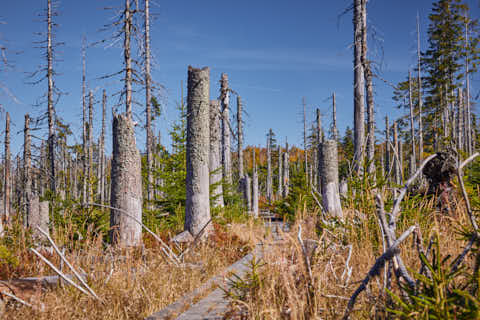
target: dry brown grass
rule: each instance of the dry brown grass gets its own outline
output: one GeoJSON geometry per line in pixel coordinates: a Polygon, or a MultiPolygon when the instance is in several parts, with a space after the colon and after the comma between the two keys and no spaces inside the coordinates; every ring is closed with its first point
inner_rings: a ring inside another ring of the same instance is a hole
{"type": "MultiPolygon", "coordinates": [[[[140,250],[113,252],[105,249],[101,239],[93,237],[82,245],[82,249],[73,250],[67,253],[67,258],[75,267],[89,275],[88,282],[92,289],[106,302],[102,304],[81,293],[73,287],[58,288],[46,291],[38,289],[36,293],[29,297],[31,303],[41,310],[35,310],[9,302],[4,319],[142,319],[170,304],[246,254],[256,242],[255,235],[259,235],[259,226],[250,221],[245,225],[232,224],[226,228],[215,225],[215,233],[206,243],[200,244],[186,257],[187,267],[176,267],[168,264],[162,257],[159,246],[148,237],[145,239],[146,249],[140,250]]],[[[14,272],[10,276],[42,275],[53,274],[46,265],[24,251],[26,259],[19,261],[27,266],[14,272]]],[[[50,257],[58,267],[59,263],[58,257],[50,257]]],[[[56,241],[63,237],[57,234],[56,241]]]]}
{"type": "MultiPolygon", "coordinates": [[[[232,304],[232,314],[248,313],[248,319],[341,319],[349,299],[375,261],[383,252],[380,232],[374,218],[370,217],[356,224],[348,222],[344,227],[338,227],[328,232],[320,232],[316,226],[318,218],[317,214],[308,214],[304,211],[296,214],[302,217],[292,228],[290,233],[284,235],[287,244],[279,246],[267,253],[263,260],[264,264],[259,273],[261,281],[257,288],[253,285],[246,300],[232,304]],[[297,236],[298,224],[302,224],[303,239],[315,239],[320,244],[312,260],[312,268],[314,280],[313,308],[309,310],[308,299],[308,277],[297,236]],[[349,249],[347,244],[352,244],[352,255],[349,264],[353,269],[349,282],[344,274],[349,249]]],[[[461,239],[456,230],[459,225],[469,226],[468,218],[465,208],[460,204],[457,209],[450,217],[435,211],[432,201],[423,201],[419,206],[408,208],[408,203],[405,211],[408,216],[400,220],[397,233],[399,234],[413,224],[418,224],[422,232],[424,242],[428,243],[429,238],[435,234],[439,235],[441,254],[443,258],[448,255],[457,256],[468,242],[461,239]]],[[[370,281],[367,291],[362,292],[358,300],[350,319],[383,319],[385,315],[385,295],[380,294],[383,290],[383,270],[382,275],[370,281]]],[[[401,255],[407,267],[418,272],[420,264],[413,237],[411,235],[401,246],[401,255]]],[[[353,221],[354,210],[347,210],[348,216],[347,221],[353,221]]],[[[467,264],[473,264],[472,257],[466,259],[467,264]]],[[[393,288],[398,294],[398,289],[394,284],[393,288]]]]}

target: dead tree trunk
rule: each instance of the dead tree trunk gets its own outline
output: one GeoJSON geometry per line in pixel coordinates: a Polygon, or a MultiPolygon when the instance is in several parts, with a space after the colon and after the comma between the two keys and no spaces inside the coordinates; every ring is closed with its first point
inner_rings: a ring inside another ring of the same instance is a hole
{"type": "Polygon", "coordinates": [[[220,119],[221,115],[220,104],[218,100],[210,100],[210,122],[209,126],[210,134],[209,162],[210,180],[210,186],[213,186],[212,194],[214,207],[223,207],[224,205],[222,181],[221,154],[221,132],[220,119]]]}
{"type": "Polygon", "coordinates": [[[354,0],[354,16],[353,20],[354,28],[354,164],[354,170],[358,175],[362,174],[363,162],[363,149],[365,137],[365,129],[364,131],[365,119],[364,115],[365,111],[364,101],[365,85],[364,68],[362,63],[363,45],[363,33],[365,32],[363,26],[363,15],[365,3],[365,0],[354,0]]]}
{"type": "Polygon", "coordinates": [[[280,199],[282,198],[283,194],[283,155],[282,150],[280,144],[278,147],[278,183],[277,198],[280,199]]]}
{"type": "Polygon", "coordinates": [[[243,133],[242,112],[243,112],[242,107],[241,97],[237,95],[237,131],[238,129],[237,136],[238,142],[237,146],[238,158],[239,177],[241,180],[244,176],[244,169],[243,148],[243,133]]]}
{"type": "Polygon", "coordinates": [[[248,212],[251,212],[252,210],[252,197],[251,180],[248,174],[246,172],[244,178],[245,184],[245,188],[244,188],[246,203],[247,208],[248,212]]]}
{"type": "Polygon", "coordinates": [[[271,151],[272,145],[271,147],[272,133],[272,129],[270,129],[267,135],[267,172],[266,191],[267,199],[270,204],[272,200],[273,189],[272,182],[272,176],[271,155],[271,151]]]}
{"type": "Polygon", "coordinates": [[[230,136],[229,107],[229,95],[228,78],[227,74],[222,73],[221,78],[221,94],[220,96],[222,112],[222,117],[221,121],[222,125],[222,159],[223,175],[224,181],[230,184],[232,183],[231,160],[231,140],[230,136]]]}
{"type": "MultiPolygon", "coordinates": [[[[387,115],[385,118],[385,170],[387,174],[390,174],[390,164],[391,166],[390,157],[390,133],[389,120],[387,115]]],[[[387,177],[387,180],[390,180],[390,177],[387,177]]]]}
{"type": "Polygon", "coordinates": [[[393,123],[393,135],[394,155],[394,162],[395,182],[396,184],[400,184],[401,182],[400,160],[399,153],[398,132],[397,127],[397,123],[395,120],[393,123]]]}
{"type": "Polygon", "coordinates": [[[48,0],[47,19],[47,70],[48,90],[47,94],[48,102],[48,156],[50,168],[50,188],[52,192],[56,192],[56,185],[55,162],[55,116],[53,96],[54,87],[53,78],[53,58],[52,35],[52,4],[51,0],[48,0]]]}
{"type": "Polygon", "coordinates": [[[316,122],[317,126],[316,131],[317,131],[316,140],[316,145],[317,145],[316,149],[317,164],[316,168],[317,174],[317,191],[321,194],[322,194],[321,173],[321,151],[323,140],[323,132],[321,118],[321,113],[319,108],[317,108],[316,111],[316,122]]]}
{"type": "Polygon", "coordinates": [[[362,58],[364,67],[366,87],[367,116],[367,142],[366,149],[368,164],[367,173],[375,180],[375,163],[374,159],[375,153],[375,123],[374,108],[373,85],[373,74],[370,62],[367,58],[367,19],[366,4],[367,0],[363,0],[362,9],[362,26],[363,24],[362,32],[362,58]]]}
{"type": "Polygon", "coordinates": [[[82,201],[85,202],[87,201],[87,173],[88,169],[87,156],[87,122],[86,99],[86,56],[85,58],[86,52],[86,40],[83,36],[82,43],[82,105],[83,111],[82,130],[83,128],[82,139],[83,144],[82,147],[82,163],[83,167],[82,178],[82,201]]]}
{"type": "Polygon", "coordinates": [[[409,70],[409,99],[410,119],[411,139],[411,154],[414,160],[410,169],[413,174],[416,170],[416,161],[415,163],[416,156],[415,135],[414,116],[412,92],[412,80],[411,73],[409,70]]]}
{"type": "Polygon", "coordinates": [[[419,133],[419,160],[420,162],[423,158],[423,123],[422,116],[423,112],[422,110],[423,106],[422,95],[422,91],[421,68],[421,62],[420,41],[419,16],[417,13],[417,68],[418,76],[417,74],[418,88],[418,105],[419,109],[418,111],[419,133]]]}
{"type": "Polygon", "coordinates": [[[26,227],[28,224],[28,215],[31,197],[32,197],[32,188],[31,165],[31,148],[30,125],[30,119],[29,114],[25,114],[24,133],[24,145],[23,162],[24,168],[23,172],[24,194],[24,202],[26,206],[26,210],[27,214],[25,215],[24,224],[26,227]]]}
{"type": "Polygon", "coordinates": [[[463,121],[463,113],[464,115],[463,108],[463,91],[460,87],[458,90],[457,116],[457,149],[459,150],[463,150],[463,140],[464,142],[463,135],[464,124],[463,121]]]}
{"type": "Polygon", "coordinates": [[[130,44],[131,40],[132,22],[132,13],[130,7],[130,0],[125,0],[124,23],[124,27],[123,31],[124,35],[124,55],[125,73],[125,77],[124,81],[125,85],[126,112],[126,116],[130,119],[132,119],[132,69],[131,48],[130,44]]]}
{"type": "Polygon", "coordinates": [[[91,90],[89,93],[89,109],[88,132],[88,165],[87,176],[88,174],[87,183],[87,198],[89,202],[91,202],[93,195],[92,176],[93,178],[93,93],[91,90]]]}
{"type": "Polygon", "coordinates": [[[323,191],[322,198],[324,210],[328,213],[337,218],[343,218],[343,214],[341,206],[339,191],[338,166],[337,141],[333,140],[325,140],[322,145],[322,160],[321,171],[323,191]]]}
{"type": "Polygon", "coordinates": [[[113,244],[121,247],[140,246],[142,243],[142,227],[134,219],[142,221],[142,192],[141,163],[140,154],[136,146],[134,127],[134,123],[128,114],[114,114],[113,119],[113,156],[111,170],[111,206],[116,209],[111,209],[110,220],[110,237],[113,244]]]}
{"type": "MultiPolygon", "coordinates": [[[[471,117],[470,94],[470,89],[469,60],[469,56],[467,53],[465,56],[465,70],[466,86],[465,99],[466,117],[465,121],[466,133],[466,150],[468,155],[473,153],[472,143],[473,137],[472,132],[471,117]]],[[[469,35],[468,24],[469,23],[465,22],[465,46],[468,51],[469,48],[469,35]]],[[[466,22],[468,19],[468,17],[465,17],[466,22]]]]}
{"type": "Polygon", "coordinates": [[[255,157],[255,149],[253,149],[253,164],[252,185],[252,207],[253,215],[256,219],[259,215],[259,190],[258,179],[258,175],[255,157]]]}
{"type": "Polygon", "coordinates": [[[284,156],[283,175],[283,197],[285,198],[288,196],[289,192],[289,150],[288,141],[286,144],[284,156]]]}
{"type": "Polygon", "coordinates": [[[11,165],[10,142],[10,117],[9,112],[6,112],[5,133],[5,152],[4,175],[4,200],[3,198],[4,210],[3,214],[4,216],[4,220],[8,226],[10,220],[10,199],[11,183],[10,179],[11,165]]]}
{"type": "Polygon", "coordinates": [[[304,127],[303,134],[304,156],[304,165],[306,181],[307,183],[309,182],[308,169],[308,164],[307,145],[307,139],[306,110],[306,102],[305,97],[302,98],[303,114],[303,123],[304,127]]]}
{"type": "Polygon", "coordinates": [[[38,196],[33,196],[30,203],[28,216],[29,218],[28,225],[32,231],[34,240],[38,241],[43,238],[42,234],[37,230],[37,226],[46,232],[49,233],[49,221],[50,223],[49,214],[49,201],[44,201],[40,202],[38,196]]]}
{"type": "Polygon", "coordinates": [[[151,76],[150,53],[150,27],[149,4],[149,0],[145,0],[145,28],[144,32],[145,48],[145,83],[146,105],[146,141],[147,163],[147,199],[148,207],[152,210],[153,190],[153,176],[152,172],[153,168],[153,136],[152,125],[151,102],[151,76]]]}
{"type": "MultiPolygon", "coordinates": [[[[209,188],[209,103],[209,68],[197,69],[190,66],[188,70],[188,90],[187,113],[187,133],[186,154],[187,168],[186,186],[185,231],[189,231],[194,237],[207,225],[210,219],[209,188]]],[[[210,224],[201,236],[206,237],[211,229],[210,224]]]]}
{"type": "Polygon", "coordinates": [[[338,140],[337,120],[336,111],[336,96],[335,91],[332,96],[333,103],[332,104],[332,139],[334,140],[338,140]]]}
{"type": "Polygon", "coordinates": [[[99,186],[98,190],[100,203],[103,204],[105,201],[105,188],[106,176],[105,178],[106,173],[105,164],[105,144],[106,122],[106,105],[107,101],[106,90],[103,90],[102,107],[102,126],[100,138],[99,149],[99,158],[100,156],[99,165],[99,186]]]}

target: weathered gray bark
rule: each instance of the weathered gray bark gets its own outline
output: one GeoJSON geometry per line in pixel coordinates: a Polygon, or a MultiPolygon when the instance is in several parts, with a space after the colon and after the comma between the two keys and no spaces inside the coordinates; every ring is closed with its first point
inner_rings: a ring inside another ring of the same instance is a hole
{"type": "Polygon", "coordinates": [[[125,0],[124,23],[124,27],[123,31],[124,35],[124,53],[125,75],[124,83],[125,85],[125,94],[126,110],[126,114],[129,119],[132,119],[132,69],[131,48],[130,44],[131,40],[132,22],[132,12],[130,8],[130,0],[125,0]]]}
{"type": "Polygon", "coordinates": [[[121,247],[140,246],[142,243],[142,227],[136,221],[125,214],[124,212],[136,219],[142,221],[142,192],[141,163],[140,154],[136,146],[134,126],[132,119],[126,114],[114,114],[113,119],[113,129],[112,133],[113,137],[113,155],[111,169],[111,207],[121,209],[119,210],[112,209],[110,215],[110,236],[113,244],[121,247]]]}
{"type": "Polygon", "coordinates": [[[364,154],[363,156],[363,151],[365,136],[365,132],[364,128],[365,124],[365,114],[364,98],[365,88],[364,67],[362,62],[363,46],[363,33],[366,32],[363,27],[363,15],[365,3],[365,0],[354,0],[354,16],[353,20],[354,28],[354,163],[353,161],[354,171],[358,174],[362,173],[364,154]]]}
{"type": "Polygon", "coordinates": [[[242,112],[243,112],[242,107],[241,97],[237,95],[237,131],[238,129],[237,136],[238,142],[237,147],[238,159],[239,177],[242,179],[244,176],[244,169],[243,148],[243,133],[242,112]]]}
{"type": "Polygon", "coordinates": [[[395,182],[396,184],[400,184],[401,182],[400,160],[399,155],[399,145],[398,136],[397,123],[395,120],[393,123],[393,135],[394,155],[394,162],[395,182]]]}
{"type": "Polygon", "coordinates": [[[345,198],[348,196],[348,183],[346,179],[344,177],[340,182],[339,191],[341,196],[345,198]]]}
{"type": "MultiPolygon", "coordinates": [[[[194,238],[206,226],[210,219],[209,188],[209,142],[210,138],[209,125],[209,85],[209,68],[197,69],[190,66],[188,72],[187,124],[186,165],[187,174],[186,181],[186,194],[185,231],[189,231],[194,238]]],[[[201,235],[206,238],[212,228],[210,224],[201,235]]]]}
{"type": "Polygon", "coordinates": [[[375,124],[373,88],[373,74],[370,61],[368,61],[367,54],[367,50],[368,46],[367,41],[367,15],[366,4],[367,0],[363,0],[362,10],[362,59],[364,67],[366,87],[367,116],[367,142],[366,149],[368,164],[367,173],[375,180],[375,171],[376,171],[374,158],[375,152],[375,124]]]}
{"type": "Polygon", "coordinates": [[[253,165],[252,184],[252,212],[254,217],[257,218],[259,215],[259,190],[258,179],[258,175],[255,157],[255,149],[253,149],[253,155],[252,153],[253,159],[253,165]]]}
{"type": "Polygon", "coordinates": [[[463,91],[460,87],[458,90],[457,116],[457,149],[459,150],[463,150],[463,140],[464,142],[463,135],[464,126],[463,117],[463,113],[464,115],[463,108],[463,91]]]}
{"type": "Polygon", "coordinates": [[[306,102],[305,97],[302,98],[303,114],[303,123],[304,127],[303,134],[304,156],[304,165],[306,180],[307,184],[309,182],[308,169],[308,164],[307,145],[307,136],[306,117],[306,102]]]}
{"type": "Polygon", "coordinates": [[[221,115],[220,104],[218,100],[210,100],[210,122],[209,126],[210,134],[209,162],[210,180],[210,185],[214,186],[212,190],[213,204],[214,207],[223,207],[224,205],[222,181],[221,149],[221,132],[220,119],[221,115]]]}
{"type": "Polygon", "coordinates": [[[88,132],[88,160],[87,181],[87,198],[90,203],[92,201],[93,193],[92,181],[93,173],[93,93],[91,90],[89,93],[89,104],[88,109],[89,109],[88,132]]]}
{"type": "Polygon", "coordinates": [[[281,146],[279,144],[278,149],[278,184],[277,197],[278,199],[282,198],[283,194],[283,155],[281,146]]]}
{"type": "Polygon", "coordinates": [[[9,225],[10,217],[10,213],[11,181],[10,173],[11,171],[11,165],[10,142],[10,117],[9,112],[6,112],[5,133],[5,151],[4,174],[4,191],[3,196],[4,194],[3,204],[4,206],[3,211],[4,221],[9,225]]]}
{"type": "Polygon", "coordinates": [[[82,127],[83,130],[82,135],[82,143],[83,141],[82,150],[82,163],[83,167],[82,178],[82,201],[85,202],[87,201],[87,174],[88,170],[87,153],[87,122],[86,99],[86,56],[85,58],[86,52],[86,40],[83,36],[82,43],[82,105],[83,111],[82,116],[83,114],[82,127]]]}
{"type": "Polygon", "coordinates": [[[51,0],[48,0],[47,19],[47,70],[48,90],[47,94],[48,110],[48,156],[50,168],[50,189],[54,192],[56,192],[56,184],[55,161],[55,115],[53,96],[54,89],[53,76],[53,58],[52,35],[52,4],[51,0]]]}
{"type": "Polygon", "coordinates": [[[245,188],[244,188],[246,203],[247,208],[248,212],[251,212],[252,210],[252,195],[251,180],[248,174],[246,172],[244,178],[245,184],[245,188]]]}
{"type": "Polygon", "coordinates": [[[320,166],[321,162],[321,150],[323,139],[323,132],[321,118],[321,113],[319,108],[317,108],[316,111],[316,126],[317,124],[316,133],[316,170],[317,174],[316,176],[317,190],[320,194],[322,193],[321,176],[321,170],[320,166]]]}
{"type": "MultiPolygon", "coordinates": [[[[473,153],[473,141],[472,143],[473,138],[471,120],[471,116],[470,93],[470,85],[469,56],[467,53],[465,56],[465,76],[466,80],[465,97],[465,110],[466,115],[465,119],[466,139],[466,150],[469,155],[473,153]]],[[[469,49],[469,33],[468,24],[469,23],[465,22],[465,45],[466,49],[469,49]]],[[[468,19],[468,17],[465,17],[466,22],[468,19]]]]}
{"type": "MultiPolygon", "coordinates": [[[[388,175],[390,172],[390,163],[391,165],[390,158],[390,130],[388,116],[386,116],[385,119],[385,171],[388,175]]],[[[388,180],[390,180],[390,177],[388,177],[388,180]]]]}
{"type": "Polygon", "coordinates": [[[337,140],[338,139],[337,120],[336,109],[337,111],[336,100],[336,96],[335,91],[332,96],[333,103],[332,104],[332,138],[333,140],[337,140]]]}
{"type": "Polygon", "coordinates": [[[105,164],[106,166],[105,153],[105,144],[106,122],[106,105],[107,101],[106,90],[103,90],[102,107],[102,126],[99,144],[99,186],[98,190],[100,203],[103,204],[105,201],[105,193],[106,175],[106,171],[105,164]]]}
{"type": "Polygon", "coordinates": [[[338,170],[337,140],[325,140],[322,145],[322,162],[321,171],[323,191],[322,196],[323,207],[325,211],[335,217],[343,218],[343,214],[341,206],[339,191],[338,170]]]}
{"type": "Polygon", "coordinates": [[[32,197],[32,188],[31,165],[31,147],[30,124],[30,119],[29,114],[25,114],[24,133],[24,142],[23,165],[23,170],[24,198],[24,202],[26,206],[26,210],[27,214],[24,220],[24,225],[28,225],[28,215],[31,197],[32,197]]]}
{"type": "Polygon", "coordinates": [[[422,90],[421,67],[421,62],[420,39],[420,35],[419,16],[417,12],[417,68],[418,76],[417,74],[418,88],[418,104],[419,108],[418,112],[419,132],[419,163],[423,158],[423,122],[422,118],[423,110],[422,90]]]}
{"type": "Polygon", "coordinates": [[[288,141],[286,144],[284,156],[283,173],[283,197],[285,198],[288,196],[289,192],[289,150],[288,141]]]}
{"type": "MultiPolygon", "coordinates": [[[[413,157],[414,160],[416,159],[416,153],[415,136],[414,115],[413,101],[412,92],[412,80],[411,73],[409,70],[409,99],[410,119],[411,139],[411,153],[413,157]]],[[[416,170],[416,160],[412,164],[412,165],[410,169],[413,170],[413,174],[416,170]]]]}
{"type": "Polygon", "coordinates": [[[39,227],[46,232],[49,233],[49,225],[50,221],[49,216],[49,201],[44,201],[40,202],[38,196],[32,196],[30,204],[28,207],[29,212],[28,213],[28,225],[32,231],[34,239],[38,241],[42,236],[40,232],[35,228],[39,227]]]}
{"type": "Polygon", "coordinates": [[[220,99],[222,111],[222,117],[221,121],[222,127],[222,159],[223,175],[224,181],[230,184],[232,183],[231,158],[231,140],[230,136],[229,107],[229,95],[228,78],[227,74],[222,73],[220,82],[221,84],[220,99]]]}
{"type": "Polygon", "coordinates": [[[150,55],[151,57],[150,48],[150,25],[149,4],[149,0],[145,0],[145,9],[144,13],[145,25],[144,33],[145,57],[145,85],[146,107],[146,141],[147,163],[147,202],[150,209],[152,209],[153,191],[153,176],[152,172],[153,168],[153,136],[152,125],[151,102],[151,72],[150,55]]]}
{"type": "Polygon", "coordinates": [[[267,172],[266,189],[266,193],[268,202],[271,203],[272,199],[273,191],[272,172],[271,159],[271,151],[272,145],[271,147],[272,133],[272,129],[270,129],[267,135],[267,172]]]}

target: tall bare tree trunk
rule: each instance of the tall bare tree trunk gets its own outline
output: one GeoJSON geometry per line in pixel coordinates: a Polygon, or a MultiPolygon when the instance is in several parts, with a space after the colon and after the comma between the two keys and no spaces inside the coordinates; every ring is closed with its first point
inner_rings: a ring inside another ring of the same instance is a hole
{"type": "Polygon", "coordinates": [[[323,191],[322,198],[324,210],[335,217],[343,218],[343,214],[341,206],[339,191],[338,170],[337,140],[325,140],[322,145],[322,160],[321,171],[323,191]]]}
{"type": "MultiPolygon", "coordinates": [[[[386,170],[387,174],[390,174],[390,168],[391,164],[390,159],[390,130],[388,116],[386,116],[385,119],[385,172],[386,170]]],[[[390,180],[390,177],[387,177],[387,180],[390,180]]]]}
{"type": "Polygon", "coordinates": [[[82,105],[83,111],[82,130],[83,128],[82,139],[83,144],[82,147],[82,163],[83,167],[82,178],[82,201],[87,203],[87,174],[88,170],[87,155],[87,122],[86,99],[86,40],[83,36],[82,43],[82,105]]]}
{"type": "Polygon", "coordinates": [[[252,210],[252,197],[251,180],[248,174],[249,173],[245,173],[244,180],[245,185],[244,192],[246,193],[245,195],[247,210],[249,212],[253,211],[252,210]]]}
{"type": "Polygon", "coordinates": [[[24,224],[26,227],[28,224],[28,215],[31,197],[32,197],[32,188],[31,165],[31,147],[30,124],[30,119],[29,114],[25,114],[24,131],[24,142],[23,165],[24,165],[23,172],[24,196],[24,202],[26,206],[26,210],[27,214],[25,215],[24,224]]]}
{"type": "Polygon", "coordinates": [[[131,53],[131,49],[130,44],[131,40],[132,18],[132,13],[130,7],[130,0],[125,0],[124,35],[124,52],[125,74],[125,81],[124,79],[125,87],[126,111],[127,118],[132,119],[132,76],[131,53]]]}
{"type": "Polygon", "coordinates": [[[365,0],[354,0],[354,16],[353,20],[354,28],[354,170],[358,175],[362,174],[363,162],[363,149],[365,137],[365,132],[364,128],[365,122],[365,111],[364,100],[365,86],[364,67],[362,62],[363,46],[363,33],[365,32],[363,26],[363,17],[365,2],[365,0]]]}
{"type": "Polygon", "coordinates": [[[10,179],[11,165],[10,142],[10,117],[9,112],[6,112],[5,133],[5,143],[4,148],[5,146],[4,179],[4,197],[3,202],[4,208],[3,212],[4,220],[8,226],[10,222],[10,201],[11,183],[10,179]]]}
{"type": "Polygon", "coordinates": [[[283,197],[285,198],[288,196],[289,192],[289,149],[288,142],[286,142],[286,144],[284,156],[283,175],[283,197]]]}
{"type": "Polygon", "coordinates": [[[267,199],[270,204],[272,200],[273,189],[272,176],[271,155],[271,151],[272,145],[271,147],[272,133],[272,129],[270,129],[267,135],[267,174],[266,189],[267,199]]]}
{"type": "Polygon", "coordinates": [[[141,163],[140,154],[136,146],[134,124],[131,118],[126,114],[114,114],[113,119],[113,156],[111,170],[111,206],[116,209],[111,209],[110,220],[110,236],[113,244],[123,247],[138,246],[142,245],[142,228],[140,224],[134,220],[142,221],[142,192],[141,163]]]}
{"type": "Polygon", "coordinates": [[[244,176],[244,169],[243,148],[243,133],[242,112],[243,112],[242,107],[242,103],[241,98],[238,94],[237,97],[237,128],[238,132],[237,134],[238,142],[237,146],[238,158],[239,173],[239,177],[241,180],[244,176]]]}
{"type": "Polygon", "coordinates": [[[147,199],[148,207],[152,210],[153,190],[153,177],[152,173],[153,167],[153,136],[152,125],[151,102],[151,76],[150,53],[150,31],[149,0],[145,0],[145,28],[144,32],[145,48],[145,83],[146,105],[146,140],[147,162],[147,199]]]}
{"type": "Polygon", "coordinates": [[[321,194],[322,194],[321,173],[321,151],[323,140],[323,132],[321,118],[321,113],[319,108],[317,108],[316,111],[316,123],[317,127],[316,129],[317,133],[316,136],[317,140],[316,142],[317,148],[316,152],[317,160],[317,164],[316,168],[317,172],[317,191],[321,194]]]}
{"type": "Polygon", "coordinates": [[[411,140],[411,154],[413,158],[413,160],[411,168],[411,172],[415,172],[416,170],[416,153],[415,136],[414,115],[413,99],[412,94],[412,80],[411,73],[409,70],[409,100],[410,118],[411,140]]]}
{"type": "Polygon", "coordinates": [[[464,126],[463,119],[463,113],[464,115],[463,108],[463,91],[460,87],[458,90],[457,116],[457,149],[459,150],[463,150],[463,140],[464,142],[463,135],[464,126]]]}
{"type": "Polygon", "coordinates": [[[87,173],[88,177],[87,186],[87,197],[89,202],[92,202],[93,192],[92,178],[93,174],[93,93],[90,89],[89,96],[89,109],[88,132],[88,168],[87,173]]]}
{"type": "Polygon", "coordinates": [[[283,194],[283,155],[281,146],[279,144],[278,149],[278,183],[277,198],[280,199],[282,198],[283,194]]]}
{"type": "MultiPolygon", "coordinates": [[[[187,113],[187,135],[186,154],[187,168],[186,187],[185,230],[196,236],[206,226],[210,219],[209,188],[209,109],[209,85],[209,68],[197,69],[190,66],[188,70],[188,90],[187,113]]],[[[208,234],[211,229],[211,225],[209,225],[202,235],[204,237],[208,234]]]]}
{"type": "MultiPolygon", "coordinates": [[[[465,100],[466,110],[466,114],[465,125],[467,134],[466,135],[466,142],[467,140],[466,150],[469,155],[473,153],[472,142],[473,138],[471,120],[470,92],[470,87],[469,64],[469,56],[467,53],[465,56],[465,67],[466,89],[465,100]]],[[[465,44],[467,51],[469,47],[469,34],[468,23],[465,23],[465,44]]],[[[465,17],[466,22],[469,17],[465,17]]]]}
{"type": "Polygon", "coordinates": [[[362,59],[364,67],[366,87],[367,116],[367,141],[366,150],[368,163],[368,174],[375,180],[375,163],[374,159],[375,153],[375,124],[373,88],[373,74],[370,62],[367,57],[367,15],[366,4],[367,0],[363,0],[362,17],[362,26],[363,24],[362,33],[362,59]]]}
{"type": "Polygon", "coordinates": [[[220,97],[222,112],[222,117],[221,121],[222,125],[222,157],[223,175],[224,181],[230,184],[232,183],[231,160],[231,141],[230,137],[229,106],[229,95],[228,78],[227,74],[222,73],[221,78],[221,92],[220,97]]]}
{"type": "Polygon", "coordinates": [[[220,104],[218,100],[210,100],[210,122],[209,126],[210,134],[209,162],[210,180],[210,185],[213,186],[212,195],[214,199],[213,203],[214,207],[223,207],[224,205],[222,181],[221,154],[221,130],[220,121],[221,115],[220,104]]]}
{"type": "Polygon", "coordinates": [[[417,73],[418,89],[418,105],[419,109],[418,111],[419,133],[419,161],[423,160],[423,149],[424,145],[423,134],[423,122],[422,118],[423,112],[422,88],[421,69],[421,62],[420,39],[420,35],[419,16],[417,12],[417,67],[418,75],[417,73]]]}
{"type": "Polygon", "coordinates": [[[253,215],[256,219],[259,215],[259,190],[258,179],[258,175],[255,157],[255,149],[253,149],[253,161],[252,188],[252,207],[253,215]]]}
{"type": "Polygon", "coordinates": [[[48,156],[50,168],[50,188],[52,192],[56,192],[56,188],[55,159],[55,149],[54,151],[55,143],[55,118],[54,120],[55,114],[54,108],[53,93],[54,88],[53,79],[53,59],[52,36],[52,4],[51,0],[48,0],[47,19],[47,69],[48,91],[47,95],[48,101],[48,156]]]}
{"type": "Polygon", "coordinates": [[[332,139],[334,140],[338,140],[337,120],[337,111],[336,113],[337,108],[336,103],[336,96],[335,92],[333,92],[332,97],[332,102],[333,100],[332,107],[332,139]]]}
{"type": "Polygon", "coordinates": [[[306,102],[305,97],[302,97],[303,115],[303,123],[304,127],[303,134],[304,156],[304,166],[307,185],[309,182],[308,167],[308,163],[307,144],[307,133],[306,114],[306,102]]]}
{"type": "Polygon", "coordinates": [[[105,143],[106,121],[106,106],[107,100],[106,91],[104,88],[103,92],[102,103],[102,125],[100,137],[99,142],[99,186],[98,190],[100,203],[103,204],[105,201],[105,183],[106,179],[105,174],[106,176],[105,161],[105,143]]]}
{"type": "Polygon", "coordinates": [[[393,135],[394,155],[395,184],[400,184],[401,182],[401,171],[400,167],[401,165],[400,163],[399,148],[398,133],[397,126],[397,121],[393,121],[393,135]]]}

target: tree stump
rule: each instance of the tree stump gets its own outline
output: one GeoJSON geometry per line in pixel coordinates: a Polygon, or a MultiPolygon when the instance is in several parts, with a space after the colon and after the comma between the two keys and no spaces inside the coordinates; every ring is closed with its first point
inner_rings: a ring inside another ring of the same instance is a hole
{"type": "MultiPolygon", "coordinates": [[[[209,188],[209,144],[210,140],[209,119],[210,102],[209,99],[209,68],[198,69],[189,66],[188,71],[187,125],[186,162],[186,195],[185,224],[184,229],[189,232],[195,237],[203,229],[210,219],[209,188]]],[[[213,228],[209,224],[202,234],[202,238],[206,237],[213,228]]]]}
{"type": "Polygon", "coordinates": [[[142,226],[132,218],[142,221],[142,187],[141,164],[140,154],[136,146],[134,124],[131,118],[123,114],[115,115],[113,119],[113,154],[111,172],[111,206],[120,210],[112,209],[110,216],[110,237],[113,244],[123,247],[141,246],[142,242],[142,226]]]}
{"type": "Polygon", "coordinates": [[[339,191],[338,164],[337,145],[337,141],[333,140],[325,140],[322,145],[322,155],[321,159],[322,163],[321,169],[322,169],[322,188],[323,193],[322,196],[323,206],[326,212],[337,218],[343,218],[343,212],[341,206],[339,191]]]}

